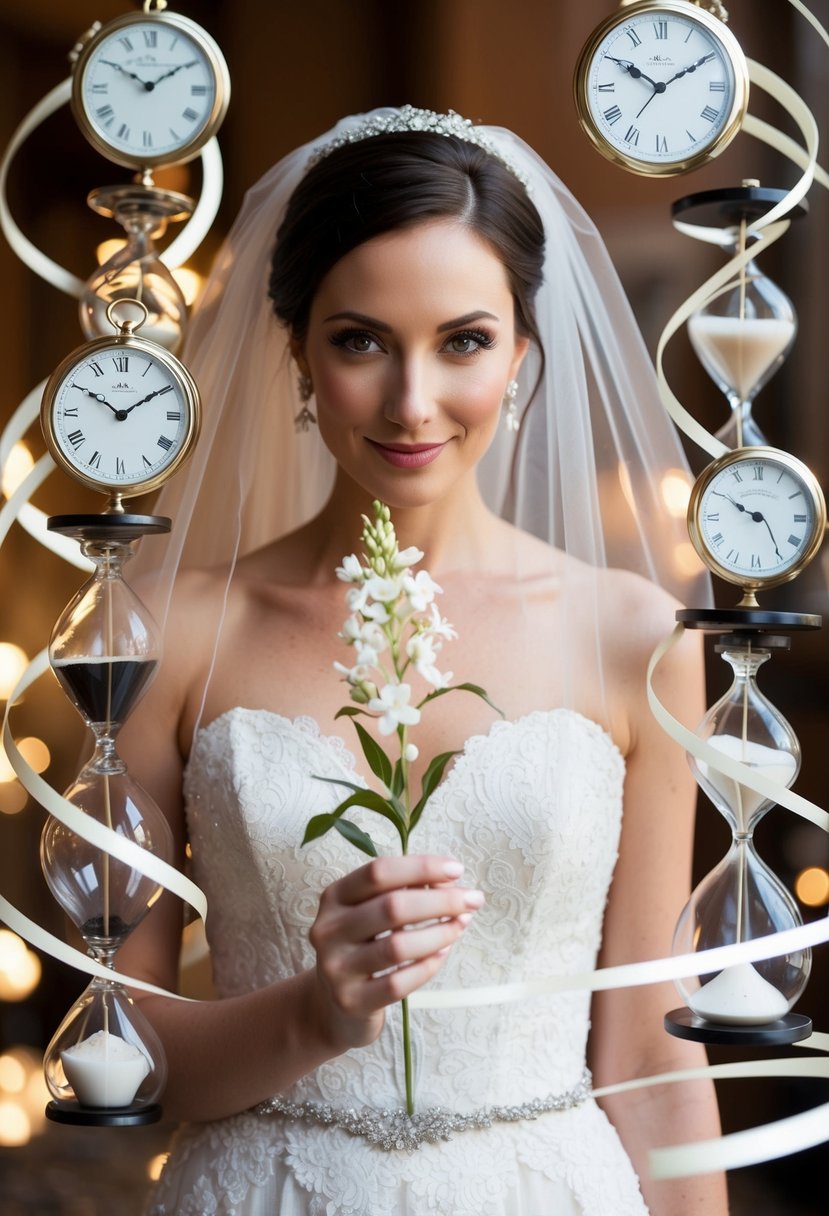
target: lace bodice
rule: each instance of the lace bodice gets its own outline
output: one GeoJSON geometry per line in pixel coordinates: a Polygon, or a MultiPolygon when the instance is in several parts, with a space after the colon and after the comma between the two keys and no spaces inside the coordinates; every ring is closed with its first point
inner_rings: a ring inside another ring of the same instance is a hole
{"type": "MultiPolygon", "coordinates": [[[[483,889],[487,901],[432,983],[436,987],[475,986],[593,969],[600,941],[602,918],[620,836],[624,763],[612,740],[599,726],[570,710],[558,709],[494,724],[489,734],[470,739],[432,798],[412,839],[413,850],[453,854],[466,866],[462,882],[483,889]]],[[[359,781],[353,757],[340,738],[324,736],[312,720],[237,707],[198,732],[186,774],[185,791],[194,876],[209,898],[208,932],[217,991],[222,997],[251,990],[314,964],[308,934],[324,887],[364,859],[335,831],[301,848],[307,819],[336,805],[344,793],[316,776],[359,781]]],[[[470,1175],[471,1138],[413,1154],[383,1153],[337,1129],[282,1122],[271,1156],[279,1155],[309,1197],[308,1213],[397,1216],[398,1212],[503,1213],[511,1159],[556,1179],[577,1174],[582,1203],[594,1192],[599,1213],[622,1173],[628,1201],[621,1193],[614,1214],[644,1212],[629,1166],[614,1138],[610,1174],[598,1167],[590,1140],[602,1115],[591,1101],[576,1110],[485,1132],[488,1144],[470,1175]],[[405,1183],[423,1196],[423,1207],[403,1208],[399,1187],[405,1183]]],[[[584,1068],[589,995],[568,993],[527,1002],[445,1011],[417,1010],[412,1013],[417,1103],[465,1111],[492,1104],[517,1104],[576,1086],[584,1068]]],[[[293,1102],[324,1101],[341,1107],[400,1106],[403,1087],[399,1010],[392,1009],[379,1041],[323,1065],[282,1095],[293,1102]]],[[[270,1169],[258,1138],[267,1116],[243,1115],[213,1126],[210,1153],[214,1161],[222,1135],[233,1137],[233,1178],[270,1169]]],[[[379,816],[356,809],[353,819],[370,831],[381,853],[400,850],[394,828],[379,816]]],[[[243,1212],[228,1201],[227,1207],[193,1207],[191,1211],[243,1212]]],[[[185,1135],[179,1154],[197,1150],[185,1135]]]]}

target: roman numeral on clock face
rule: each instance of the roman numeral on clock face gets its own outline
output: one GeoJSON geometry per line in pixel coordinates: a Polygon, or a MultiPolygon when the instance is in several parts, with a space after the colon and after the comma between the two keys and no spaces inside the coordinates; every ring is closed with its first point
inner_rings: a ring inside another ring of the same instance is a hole
{"type": "Polygon", "coordinates": [[[157,445],[166,451],[169,451],[173,445],[173,441],[164,435],[160,435],[157,441],[157,445]]]}
{"type": "Polygon", "coordinates": [[[618,105],[615,105],[604,111],[604,117],[611,126],[620,119],[622,115],[622,111],[618,105]]]}

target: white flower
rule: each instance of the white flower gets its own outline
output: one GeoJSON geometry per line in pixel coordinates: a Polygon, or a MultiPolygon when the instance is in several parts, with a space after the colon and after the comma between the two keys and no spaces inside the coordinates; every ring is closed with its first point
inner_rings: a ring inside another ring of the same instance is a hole
{"type": "Polygon", "coordinates": [[[336,568],[335,573],[337,578],[343,582],[358,583],[363,582],[364,572],[358,557],[354,554],[343,557],[342,566],[336,568]]]}
{"type": "Polygon", "coordinates": [[[424,552],[413,546],[410,546],[396,554],[393,561],[393,567],[396,573],[415,564],[423,558],[424,552]]]}
{"type": "Polygon", "coordinates": [[[368,668],[364,665],[358,664],[350,668],[339,662],[335,661],[333,665],[336,671],[340,673],[349,684],[354,685],[358,685],[369,677],[370,673],[368,668]]]}
{"type": "Polygon", "coordinates": [[[432,603],[430,607],[431,613],[431,621],[428,627],[428,633],[449,640],[457,638],[457,633],[448,621],[441,617],[436,604],[432,603]]]}
{"type": "Polygon", "coordinates": [[[377,725],[381,735],[391,735],[400,724],[406,726],[418,724],[420,717],[420,710],[410,705],[411,689],[408,684],[386,684],[381,691],[379,697],[372,698],[368,704],[368,709],[382,714],[377,725]]]}
{"type": "Polygon", "coordinates": [[[368,597],[368,591],[364,582],[362,585],[350,587],[346,594],[346,603],[349,610],[353,613],[361,612],[366,604],[368,597]]]}
{"type": "Polygon", "coordinates": [[[408,743],[404,750],[404,759],[408,762],[414,762],[419,757],[419,750],[415,744],[408,743]]]}
{"type": "Polygon", "coordinates": [[[384,604],[391,604],[400,596],[401,589],[400,579],[393,577],[382,577],[378,575],[374,575],[367,580],[365,585],[369,598],[384,604]]]}
{"type": "Polygon", "coordinates": [[[432,685],[437,688],[445,687],[452,678],[452,673],[443,674],[437,669],[436,664],[437,651],[439,647],[429,635],[421,633],[415,635],[408,641],[406,650],[417,672],[432,685]]]}
{"type": "Polygon", "coordinates": [[[433,601],[436,593],[441,593],[442,589],[431,577],[426,571],[419,571],[415,576],[407,572],[403,577],[403,587],[408,597],[412,610],[416,612],[423,612],[433,601]]]}
{"type": "Polygon", "coordinates": [[[371,602],[365,604],[361,610],[365,617],[381,625],[386,623],[391,619],[385,605],[379,602],[371,602]]]}

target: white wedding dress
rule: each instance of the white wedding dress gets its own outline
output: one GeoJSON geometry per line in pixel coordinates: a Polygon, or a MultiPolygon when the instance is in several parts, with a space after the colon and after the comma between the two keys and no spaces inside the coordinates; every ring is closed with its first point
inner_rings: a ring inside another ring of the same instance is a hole
{"type": "MultiPolygon", "coordinates": [[[[342,1128],[278,1114],[243,1113],[219,1122],[183,1126],[147,1211],[153,1216],[554,1216],[647,1216],[636,1176],[612,1126],[591,1098],[566,1109],[456,1132],[451,1139],[388,1151],[342,1128]]],[[[536,711],[514,723],[496,722],[489,734],[471,739],[429,804],[413,839],[416,850],[452,854],[465,864],[464,883],[484,889],[488,902],[450,954],[432,988],[472,986],[592,970],[595,964],[607,891],[615,862],[621,821],[624,760],[604,730],[571,710],[536,711]]],[[[354,760],[341,740],[324,736],[312,721],[239,708],[224,714],[198,733],[184,783],[195,877],[209,898],[208,930],[217,990],[222,997],[241,993],[313,965],[308,936],[322,888],[365,858],[335,832],[303,848],[299,846],[309,817],[336,804],[344,792],[314,780],[315,775],[354,779],[354,760]]],[[[590,995],[570,993],[521,1003],[412,1013],[418,1111],[437,1106],[464,1114],[496,1105],[511,1107],[575,1090],[584,1072],[590,995]]],[[[281,1095],[293,1103],[327,1104],[337,1111],[400,1107],[404,1090],[399,1010],[393,1009],[379,1041],[327,1063],[281,1095]]],[[[353,813],[384,852],[400,849],[393,827],[376,814],[353,813]]]]}

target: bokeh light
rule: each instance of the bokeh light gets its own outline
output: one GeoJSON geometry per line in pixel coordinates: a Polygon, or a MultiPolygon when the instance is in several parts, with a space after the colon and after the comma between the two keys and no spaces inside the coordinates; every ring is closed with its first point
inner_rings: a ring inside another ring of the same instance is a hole
{"type": "Polygon", "coordinates": [[[0,701],[8,700],[19,680],[28,663],[28,658],[24,650],[15,644],[3,641],[0,645],[0,701]]]}
{"type": "Polygon", "coordinates": [[[829,902],[829,872],[821,866],[811,866],[802,870],[798,875],[795,881],[795,893],[802,904],[811,907],[819,907],[829,902]]]}
{"type": "Polygon", "coordinates": [[[18,935],[7,929],[0,929],[0,999],[11,1002],[24,1000],[33,992],[40,980],[42,971],[39,958],[18,935]]]}
{"type": "Polygon", "coordinates": [[[34,466],[34,458],[24,443],[19,442],[14,444],[10,451],[2,471],[2,477],[0,481],[0,487],[6,498],[10,497],[34,466]]]}

